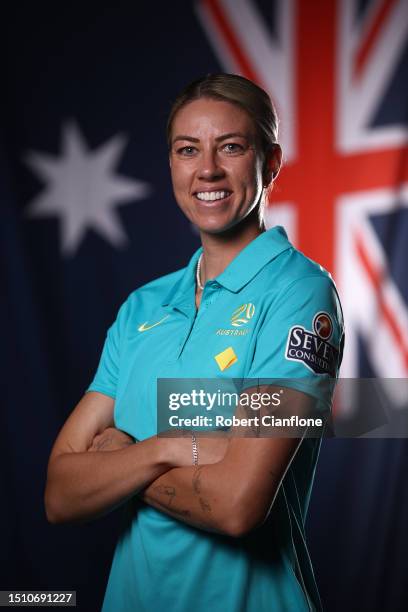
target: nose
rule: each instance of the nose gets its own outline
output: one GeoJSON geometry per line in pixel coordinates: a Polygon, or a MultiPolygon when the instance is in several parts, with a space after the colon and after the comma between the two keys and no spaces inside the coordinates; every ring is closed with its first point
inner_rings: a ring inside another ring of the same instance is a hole
{"type": "Polygon", "coordinates": [[[217,152],[212,150],[206,150],[208,151],[203,151],[200,157],[198,169],[198,177],[205,180],[215,180],[224,176],[224,171],[222,167],[221,167],[217,158],[217,152]]]}

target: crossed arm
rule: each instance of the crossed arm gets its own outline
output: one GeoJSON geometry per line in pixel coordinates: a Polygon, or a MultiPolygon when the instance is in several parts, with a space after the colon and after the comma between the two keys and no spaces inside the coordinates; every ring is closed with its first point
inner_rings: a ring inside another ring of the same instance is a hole
{"type": "Polygon", "coordinates": [[[47,518],[53,523],[94,518],[108,512],[137,493],[150,506],[201,529],[219,532],[234,536],[241,536],[263,522],[267,516],[281,481],[300,443],[300,438],[282,438],[216,437],[199,439],[200,466],[191,466],[191,438],[161,438],[153,437],[136,444],[125,434],[113,428],[113,399],[93,391],[83,398],[67,421],[56,440],[50,457],[45,495],[47,518]]]}
{"type": "MultiPolygon", "coordinates": [[[[172,469],[159,477],[139,494],[148,504],[154,507],[201,529],[220,532],[233,536],[242,536],[264,522],[269,512],[280,483],[289,464],[299,445],[300,439],[268,438],[235,438],[229,441],[224,458],[217,463],[177,468],[172,469]]],[[[207,438],[202,438],[201,442],[206,443],[207,438]]]]}

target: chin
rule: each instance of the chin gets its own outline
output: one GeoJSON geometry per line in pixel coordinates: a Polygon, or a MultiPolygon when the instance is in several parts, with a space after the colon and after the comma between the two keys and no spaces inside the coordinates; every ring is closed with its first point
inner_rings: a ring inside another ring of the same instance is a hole
{"type": "Polygon", "coordinates": [[[192,215],[188,217],[192,224],[196,226],[198,230],[203,232],[210,233],[217,233],[221,232],[231,226],[231,221],[224,218],[221,218],[214,215],[210,216],[200,215],[192,215]]]}
{"type": "Polygon", "coordinates": [[[222,228],[216,227],[218,228],[202,226],[197,226],[199,231],[203,233],[213,235],[217,235],[221,234],[227,230],[229,228],[221,227],[222,228]]]}
{"type": "Polygon", "coordinates": [[[245,235],[249,229],[259,230],[262,224],[262,222],[259,217],[259,211],[255,209],[245,217],[238,219],[219,221],[194,223],[199,231],[211,235],[220,235],[224,234],[234,238],[238,238],[240,234],[245,235]]]}
{"type": "Polygon", "coordinates": [[[218,235],[226,232],[236,227],[240,224],[238,223],[227,222],[223,223],[218,222],[210,223],[204,223],[196,223],[196,226],[200,232],[201,232],[213,235],[218,235]]]}

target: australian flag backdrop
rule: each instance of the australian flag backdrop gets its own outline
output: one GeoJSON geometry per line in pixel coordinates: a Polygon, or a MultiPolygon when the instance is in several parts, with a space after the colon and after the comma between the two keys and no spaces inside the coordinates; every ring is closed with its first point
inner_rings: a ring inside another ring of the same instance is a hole
{"type": "MultiPolygon", "coordinates": [[[[283,224],[297,247],[331,271],[337,283],[345,311],[347,344],[341,373],[343,377],[407,378],[408,367],[408,4],[406,0],[182,0],[103,3],[9,3],[3,18],[1,46],[2,108],[0,128],[1,369],[0,456],[0,590],[77,590],[77,609],[90,612],[100,610],[117,533],[118,512],[88,524],[53,527],[46,522],[43,497],[47,460],[56,434],[92,379],[107,330],[128,293],[148,281],[184,266],[199,243],[198,237],[176,206],[171,189],[165,133],[166,117],[173,99],[186,82],[210,72],[235,72],[251,78],[269,91],[280,113],[284,166],[267,207],[267,225],[283,224]]],[[[408,442],[403,439],[331,439],[323,442],[307,524],[310,549],[325,610],[332,612],[351,610],[389,612],[408,611],[407,563],[408,537],[408,442]]]]}

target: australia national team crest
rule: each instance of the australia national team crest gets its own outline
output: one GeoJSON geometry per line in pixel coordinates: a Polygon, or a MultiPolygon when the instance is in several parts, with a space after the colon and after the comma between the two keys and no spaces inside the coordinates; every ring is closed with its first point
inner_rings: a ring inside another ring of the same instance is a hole
{"type": "Polygon", "coordinates": [[[322,311],[317,313],[313,318],[312,325],[312,331],[306,329],[302,326],[298,325],[293,326],[289,331],[285,357],[288,360],[301,362],[312,371],[317,374],[327,374],[333,378],[336,374],[336,367],[339,357],[339,352],[329,341],[333,333],[333,325],[331,317],[328,313],[322,311]]]}
{"type": "Polygon", "coordinates": [[[251,303],[246,303],[237,308],[233,313],[231,319],[231,324],[235,327],[239,327],[243,325],[247,324],[254,315],[255,311],[255,306],[251,303]]]}
{"type": "Polygon", "coordinates": [[[255,312],[255,305],[252,303],[245,303],[236,308],[232,314],[230,320],[231,324],[235,329],[225,329],[221,328],[217,329],[216,334],[219,335],[244,336],[248,334],[249,331],[247,327],[251,320],[254,316],[255,312]],[[237,329],[236,328],[244,327],[244,329],[237,329]]]}

